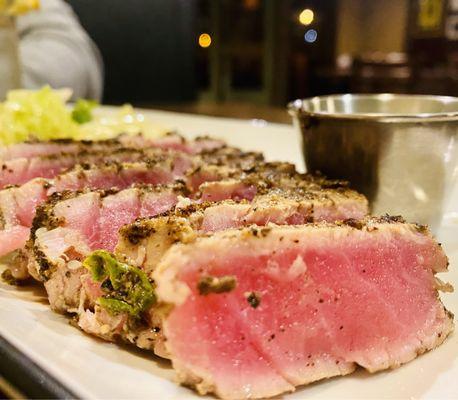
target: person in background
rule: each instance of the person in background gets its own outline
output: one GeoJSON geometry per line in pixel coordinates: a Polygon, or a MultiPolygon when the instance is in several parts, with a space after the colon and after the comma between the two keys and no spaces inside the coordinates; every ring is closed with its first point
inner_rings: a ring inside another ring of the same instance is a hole
{"type": "Polygon", "coordinates": [[[73,90],[73,99],[80,98],[86,98],[100,100],[102,96],[103,86],[103,62],[99,50],[82,27],[71,7],[62,0],[41,0],[39,9],[17,17],[17,26],[19,37],[19,55],[22,74],[21,78],[23,89],[36,89],[48,84],[52,87],[57,88],[67,87],[73,90]]]}

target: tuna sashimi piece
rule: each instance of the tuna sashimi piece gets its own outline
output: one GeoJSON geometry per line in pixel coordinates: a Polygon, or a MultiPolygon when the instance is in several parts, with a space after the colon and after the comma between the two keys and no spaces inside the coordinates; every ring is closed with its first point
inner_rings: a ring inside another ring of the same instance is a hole
{"type": "Polygon", "coordinates": [[[166,338],[165,345],[180,381],[197,389],[201,394],[212,392],[223,398],[236,399],[270,397],[320,379],[350,373],[359,365],[372,372],[396,367],[441,344],[453,328],[452,315],[444,309],[436,293],[443,285],[433,274],[447,270],[447,257],[425,228],[384,218],[346,224],[314,224],[299,226],[275,226],[224,231],[208,236],[201,236],[187,244],[176,244],[168,250],[153,274],[160,308],[171,307],[171,311],[163,317],[162,330],[166,338]]]}

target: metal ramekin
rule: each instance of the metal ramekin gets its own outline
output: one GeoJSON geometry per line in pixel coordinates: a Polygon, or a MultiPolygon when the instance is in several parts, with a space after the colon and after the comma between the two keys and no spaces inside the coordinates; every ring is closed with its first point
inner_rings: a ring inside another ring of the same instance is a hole
{"type": "Polygon", "coordinates": [[[443,96],[384,94],[369,95],[346,94],[326,96],[293,101],[287,107],[302,135],[304,156],[308,171],[319,171],[332,178],[341,178],[349,180],[352,186],[366,195],[371,203],[372,213],[381,214],[403,215],[408,220],[430,225],[433,230],[437,227],[441,220],[444,207],[451,189],[458,179],[458,98],[443,96]]]}

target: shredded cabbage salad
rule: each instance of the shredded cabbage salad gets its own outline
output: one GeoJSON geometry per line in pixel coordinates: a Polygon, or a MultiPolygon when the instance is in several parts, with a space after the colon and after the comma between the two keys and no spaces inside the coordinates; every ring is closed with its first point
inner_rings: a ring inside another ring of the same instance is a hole
{"type": "Polygon", "coordinates": [[[124,133],[133,134],[142,133],[148,136],[159,136],[165,133],[166,129],[153,123],[134,110],[130,105],[126,105],[111,113],[97,112],[97,102],[81,99],[72,106],[65,104],[71,96],[71,91],[67,89],[54,90],[47,86],[39,90],[14,90],[9,92],[5,101],[0,104],[0,143],[8,144],[37,139],[42,141],[56,139],[96,140],[109,138],[124,133]]]}

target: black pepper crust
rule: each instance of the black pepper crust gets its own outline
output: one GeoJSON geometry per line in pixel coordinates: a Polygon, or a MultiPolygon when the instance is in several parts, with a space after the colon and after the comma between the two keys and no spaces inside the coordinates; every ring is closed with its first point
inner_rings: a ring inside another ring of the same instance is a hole
{"type": "Polygon", "coordinates": [[[137,245],[142,240],[157,232],[155,228],[147,224],[143,224],[139,221],[129,225],[128,230],[124,227],[120,228],[119,234],[123,237],[127,239],[129,243],[133,245],[137,245]]]}
{"type": "Polygon", "coordinates": [[[143,219],[139,219],[132,223],[124,226],[119,231],[119,237],[133,245],[139,244],[142,240],[152,236],[159,232],[166,241],[172,244],[189,240],[193,240],[189,237],[185,233],[194,230],[196,227],[188,221],[185,221],[181,218],[172,215],[170,216],[159,216],[143,219]]]}
{"type": "MultiPolygon", "coordinates": [[[[193,203],[185,207],[174,207],[171,209],[155,216],[138,218],[132,223],[122,227],[119,232],[122,237],[132,244],[138,244],[142,240],[156,233],[154,222],[165,219],[165,223],[169,228],[170,230],[174,230],[174,225],[181,226],[180,224],[175,224],[174,221],[178,218],[184,218],[188,219],[195,214],[202,213],[205,209],[220,204],[237,204],[237,202],[229,200],[218,202],[211,202],[193,203]]],[[[238,204],[248,204],[248,201],[244,200],[238,204]]]]}
{"type": "Polygon", "coordinates": [[[362,221],[351,218],[343,221],[343,224],[354,228],[360,230],[364,227],[364,223],[362,221]]]}
{"type": "MultiPolygon", "coordinates": [[[[54,209],[60,202],[86,194],[91,192],[99,194],[101,199],[108,196],[116,194],[122,191],[116,188],[111,188],[109,189],[105,189],[93,190],[87,189],[76,191],[70,191],[68,190],[54,193],[49,197],[45,203],[37,207],[35,216],[32,223],[30,239],[29,240],[33,242],[36,238],[36,232],[39,228],[44,227],[48,229],[53,229],[65,224],[65,219],[61,217],[56,217],[54,213],[54,209]]],[[[183,183],[178,182],[170,185],[159,185],[137,184],[130,187],[139,190],[139,196],[143,196],[149,193],[153,193],[172,192],[183,196],[188,194],[188,191],[186,187],[183,183]]]]}
{"type": "Polygon", "coordinates": [[[33,246],[33,252],[35,261],[38,267],[37,271],[42,281],[44,282],[48,281],[51,277],[53,272],[58,268],[52,263],[48,259],[42,250],[37,247],[38,246],[33,246]]]}
{"type": "MultiPolygon", "coordinates": [[[[96,170],[103,168],[113,169],[119,172],[137,165],[141,164],[149,169],[154,169],[160,166],[172,171],[177,160],[183,157],[190,160],[192,165],[191,170],[196,169],[196,165],[208,164],[219,166],[230,166],[234,168],[242,167],[247,168],[263,159],[261,153],[247,152],[243,152],[238,149],[229,147],[222,147],[204,151],[196,155],[186,155],[178,151],[168,149],[154,148],[141,149],[122,147],[123,148],[114,149],[102,155],[98,152],[94,152],[94,160],[87,156],[90,152],[83,152],[81,156],[75,160],[79,163],[74,166],[64,170],[61,174],[70,173],[76,173],[83,180],[85,171],[96,170]],[[118,160],[120,157],[129,155],[130,161],[125,162],[118,160]]],[[[60,155],[42,156],[54,158],[60,155]]],[[[59,175],[55,178],[59,180],[63,178],[59,175]]]]}
{"type": "Polygon", "coordinates": [[[56,218],[53,212],[55,205],[62,201],[72,198],[76,197],[84,191],[75,191],[77,192],[67,191],[53,193],[43,204],[39,205],[36,209],[35,216],[32,222],[29,241],[33,242],[36,238],[36,232],[39,228],[44,227],[51,229],[56,228],[61,225],[66,221],[61,218],[56,218]]]}
{"type": "Polygon", "coordinates": [[[235,289],[237,285],[237,281],[236,277],[232,276],[228,276],[216,277],[206,275],[208,276],[203,276],[198,280],[197,287],[200,295],[207,295],[213,293],[217,294],[229,292],[235,289]]]}
{"type": "MultiPolygon", "coordinates": [[[[254,292],[250,292],[247,297],[247,302],[249,303],[251,307],[255,309],[260,305],[261,301],[260,295],[258,293],[254,292]]],[[[275,338],[275,335],[274,336],[275,338]]]]}
{"type": "MultiPolygon", "coordinates": [[[[195,221],[202,216],[206,209],[213,206],[243,204],[256,204],[257,201],[268,202],[264,204],[258,203],[264,207],[279,205],[286,200],[296,201],[298,209],[302,210],[305,218],[308,213],[306,220],[310,223],[314,222],[314,202],[327,202],[327,204],[335,204],[333,197],[337,194],[347,198],[354,197],[352,198],[365,199],[361,195],[347,189],[347,195],[333,189],[324,189],[320,190],[308,189],[306,184],[300,185],[301,182],[297,183],[295,178],[286,178],[278,183],[280,186],[272,186],[268,185],[264,186],[262,181],[257,181],[257,185],[262,188],[251,202],[244,199],[239,201],[231,200],[232,199],[215,202],[206,201],[206,202],[193,203],[185,207],[175,207],[161,214],[151,217],[138,218],[133,224],[127,225],[120,231],[121,235],[132,244],[138,244],[140,240],[145,238],[155,233],[148,221],[155,220],[162,218],[169,218],[169,223],[175,218],[184,218],[195,221]]],[[[221,181],[209,182],[208,185],[224,185],[226,181],[221,181]]],[[[346,221],[347,224],[356,226],[357,221],[346,221]]],[[[239,181],[241,185],[247,186],[247,180],[239,181]]],[[[262,227],[263,231],[258,234],[263,235],[268,229],[262,227]]],[[[255,230],[252,234],[257,235],[259,231],[255,230]]],[[[252,211],[256,211],[257,207],[255,206],[252,211]]]]}
{"type": "MultiPolygon", "coordinates": [[[[351,220],[331,222],[316,222],[306,224],[318,228],[327,228],[339,226],[346,227],[357,230],[363,230],[369,232],[374,232],[382,225],[393,225],[391,224],[405,225],[410,228],[423,235],[431,235],[429,229],[422,225],[420,229],[416,224],[407,223],[398,217],[391,217],[387,215],[381,217],[367,217],[361,220],[351,220]]],[[[233,235],[235,231],[242,232],[245,237],[263,238],[268,236],[272,232],[274,228],[270,226],[249,225],[236,228],[230,228],[227,232],[222,231],[221,234],[233,235]]],[[[207,232],[199,232],[195,222],[188,220],[189,224],[188,226],[195,230],[196,235],[191,240],[194,241],[211,236],[215,233],[207,232]]],[[[155,221],[155,217],[150,219],[144,219],[138,222],[142,226],[147,227],[155,221]]],[[[179,221],[172,215],[163,223],[173,225],[175,221],[179,221]]],[[[284,227],[290,229],[302,229],[304,225],[289,225],[284,227]]],[[[129,230],[132,225],[126,225],[123,229],[127,237],[129,230]]],[[[300,240],[296,239],[292,242],[299,244],[300,240]]],[[[174,232],[179,240],[179,232],[174,232]]],[[[176,224],[178,229],[184,225],[176,224]]],[[[280,236],[278,241],[282,241],[284,237],[280,236]]]]}

